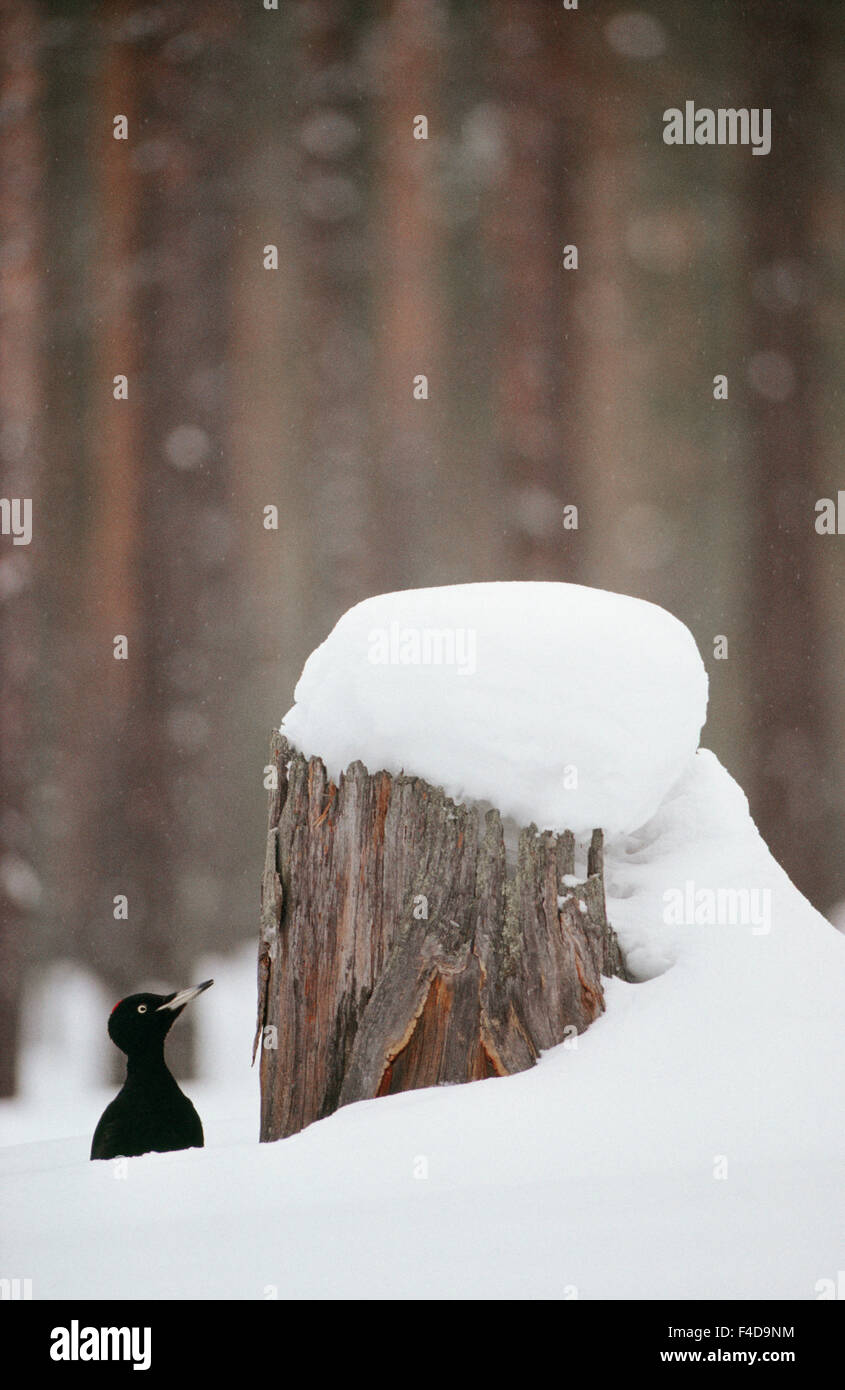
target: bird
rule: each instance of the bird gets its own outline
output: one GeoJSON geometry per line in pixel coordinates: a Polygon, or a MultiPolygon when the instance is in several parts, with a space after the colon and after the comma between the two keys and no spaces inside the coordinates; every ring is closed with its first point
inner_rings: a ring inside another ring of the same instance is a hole
{"type": "Polygon", "coordinates": [[[149,1152],[164,1152],[204,1146],[204,1136],[201,1120],[191,1101],[181,1090],[164,1060],[164,1042],[169,1029],[187,1004],[212,985],[214,980],[208,980],[197,986],[165,995],[141,993],[122,998],[112,1009],[108,1022],[108,1032],[114,1044],[128,1056],[126,1081],[118,1094],[105,1109],[94,1132],[91,1149],[91,1160],[136,1156],[149,1152]]]}

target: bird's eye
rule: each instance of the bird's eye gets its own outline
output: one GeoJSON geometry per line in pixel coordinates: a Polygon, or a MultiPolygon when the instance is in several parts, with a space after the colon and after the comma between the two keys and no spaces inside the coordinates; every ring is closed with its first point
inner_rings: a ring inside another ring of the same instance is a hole
{"type": "Polygon", "coordinates": [[[147,1012],[147,1004],[139,1004],[137,1011],[142,1014],[147,1012]]]}

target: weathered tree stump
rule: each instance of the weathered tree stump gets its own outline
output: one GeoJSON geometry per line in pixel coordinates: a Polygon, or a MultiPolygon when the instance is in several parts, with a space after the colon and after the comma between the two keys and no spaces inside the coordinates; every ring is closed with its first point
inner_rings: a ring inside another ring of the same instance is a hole
{"type": "Polygon", "coordinates": [[[481,826],[478,808],[455,803],[422,779],[369,771],[358,761],[334,785],[319,758],[306,759],[277,734],[270,748],[279,786],[271,793],[266,859],[262,885],[257,1046],[261,1046],[261,1140],[290,1135],[348,1102],[441,1083],[456,1083],[522,1071],[535,1063],[540,1052],[584,1030],[604,1009],[601,975],[624,975],[619,947],[605,912],[601,830],[593,831],[586,881],[566,887],[562,879],[574,873],[575,845],[573,834],[539,833],[533,825],[520,832],[516,868],[508,872],[502,823],[498,810],[488,810],[481,826]]]}

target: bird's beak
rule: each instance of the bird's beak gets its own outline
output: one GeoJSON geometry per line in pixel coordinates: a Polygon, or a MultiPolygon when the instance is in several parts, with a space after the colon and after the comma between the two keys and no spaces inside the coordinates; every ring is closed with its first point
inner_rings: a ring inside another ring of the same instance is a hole
{"type": "Polygon", "coordinates": [[[185,989],[176,993],[164,1003],[155,1011],[174,1011],[182,1008],[213,984],[213,980],[207,980],[198,986],[185,989]]]}

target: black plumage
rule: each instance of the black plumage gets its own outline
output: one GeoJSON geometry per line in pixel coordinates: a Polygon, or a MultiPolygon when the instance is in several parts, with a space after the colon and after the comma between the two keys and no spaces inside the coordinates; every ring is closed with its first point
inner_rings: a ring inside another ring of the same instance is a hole
{"type": "Polygon", "coordinates": [[[92,1140],[91,1159],[108,1159],[120,1156],[135,1156],[152,1151],[162,1152],[204,1146],[204,1135],[199,1115],[170,1072],[164,1058],[164,1044],[168,1031],[185,1006],[213,983],[210,979],[199,986],[164,996],[145,993],[128,996],[116,1005],[109,1018],[108,1031],[112,1040],[127,1056],[127,1076],[123,1088],[101,1115],[92,1140]]]}

